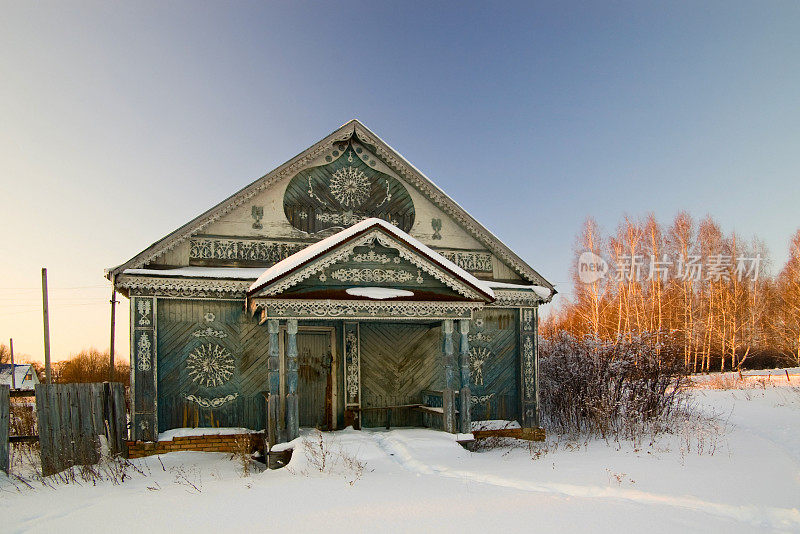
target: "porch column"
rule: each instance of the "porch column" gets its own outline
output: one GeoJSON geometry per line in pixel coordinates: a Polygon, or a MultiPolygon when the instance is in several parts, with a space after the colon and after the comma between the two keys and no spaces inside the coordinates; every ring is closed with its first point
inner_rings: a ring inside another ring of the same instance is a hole
{"type": "Polygon", "coordinates": [[[471,406],[470,373],[470,359],[468,335],[469,329],[469,320],[465,319],[459,320],[460,342],[461,385],[460,396],[460,431],[463,433],[471,433],[471,416],[470,412],[471,406]]]}
{"type": "Polygon", "coordinates": [[[445,319],[442,324],[443,340],[442,353],[445,381],[442,398],[443,408],[443,430],[452,433],[456,433],[455,378],[455,368],[453,338],[453,329],[454,325],[452,319],[445,319]]]}
{"type": "Polygon", "coordinates": [[[287,335],[288,333],[286,356],[287,354],[287,384],[286,407],[286,424],[287,434],[286,438],[289,442],[299,436],[299,419],[297,389],[298,379],[298,365],[297,358],[298,354],[296,336],[298,329],[298,323],[296,319],[287,319],[287,335]]]}
{"type": "Polygon", "coordinates": [[[270,343],[269,347],[268,370],[269,383],[267,436],[270,448],[277,443],[283,442],[281,431],[280,413],[281,409],[280,392],[280,360],[279,337],[279,323],[278,319],[268,319],[267,323],[270,343]]]}

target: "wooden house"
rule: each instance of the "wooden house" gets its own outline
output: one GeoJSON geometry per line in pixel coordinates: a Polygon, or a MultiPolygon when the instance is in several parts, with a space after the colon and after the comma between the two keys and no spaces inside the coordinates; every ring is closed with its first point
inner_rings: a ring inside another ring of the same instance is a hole
{"type": "Polygon", "coordinates": [[[353,426],[418,425],[469,432],[470,420],[515,419],[524,427],[538,427],[537,309],[554,295],[554,287],[397,152],[357,120],[352,120],[304,151],[106,274],[130,301],[133,434],[136,440],[155,440],[158,432],[179,427],[226,426],[268,430],[270,444],[293,439],[301,426],[334,429],[353,426]]]}
{"type": "Polygon", "coordinates": [[[13,389],[26,390],[33,390],[36,384],[39,384],[39,379],[32,364],[0,364],[0,385],[6,385],[13,389]]]}

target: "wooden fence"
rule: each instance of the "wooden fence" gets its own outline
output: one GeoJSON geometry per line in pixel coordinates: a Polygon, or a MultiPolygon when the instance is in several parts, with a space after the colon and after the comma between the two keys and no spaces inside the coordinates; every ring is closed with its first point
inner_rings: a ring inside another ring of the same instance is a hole
{"type": "Polygon", "coordinates": [[[63,470],[74,465],[87,465],[97,463],[100,456],[99,436],[104,436],[111,454],[127,455],[127,424],[124,386],[119,383],[93,383],[89,384],[39,384],[35,386],[39,438],[41,453],[42,472],[46,476],[63,470]]]}
{"type": "Polygon", "coordinates": [[[8,385],[0,385],[0,469],[8,474],[9,468],[9,441],[10,419],[10,390],[8,385]]]}

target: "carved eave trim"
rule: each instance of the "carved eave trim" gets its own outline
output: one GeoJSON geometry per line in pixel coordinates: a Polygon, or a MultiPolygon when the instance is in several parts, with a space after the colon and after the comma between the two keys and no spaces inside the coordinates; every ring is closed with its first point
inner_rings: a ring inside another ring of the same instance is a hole
{"type": "Polygon", "coordinates": [[[487,306],[496,307],[519,306],[536,306],[546,302],[533,291],[515,290],[506,290],[494,288],[495,296],[495,301],[487,306]]]}
{"type": "Polygon", "coordinates": [[[400,256],[414,265],[427,274],[468,299],[486,301],[491,297],[477,291],[472,287],[447,271],[442,267],[433,263],[398,239],[391,236],[379,228],[373,228],[341,244],[322,255],[305,264],[298,267],[258,290],[251,296],[255,298],[275,296],[300,283],[314,275],[335,264],[346,261],[353,255],[355,248],[367,245],[376,241],[385,247],[397,250],[400,256]]]}
{"type": "Polygon", "coordinates": [[[400,301],[386,300],[382,301],[360,300],[284,299],[253,298],[250,304],[251,312],[255,314],[260,313],[261,323],[271,318],[292,319],[335,319],[358,320],[414,320],[471,319],[474,311],[482,308],[484,303],[478,302],[416,301],[400,301]]]}
{"type": "Polygon", "coordinates": [[[361,142],[371,145],[380,159],[400,176],[452,217],[501,260],[507,263],[519,274],[532,282],[554,289],[552,285],[527,264],[403,157],[357,120],[353,119],[316,144],[255,181],[152,245],[126,262],[108,272],[105,276],[117,275],[126,269],[143,267],[165,253],[173,249],[220,218],[248,201],[257,194],[285,178],[292,177],[316,159],[321,157],[336,143],[348,140],[355,134],[361,142]]]}
{"type": "Polygon", "coordinates": [[[146,294],[151,294],[159,296],[170,296],[224,298],[245,298],[247,289],[253,280],[236,280],[201,278],[177,278],[125,275],[119,275],[116,279],[116,287],[129,293],[146,294]]]}

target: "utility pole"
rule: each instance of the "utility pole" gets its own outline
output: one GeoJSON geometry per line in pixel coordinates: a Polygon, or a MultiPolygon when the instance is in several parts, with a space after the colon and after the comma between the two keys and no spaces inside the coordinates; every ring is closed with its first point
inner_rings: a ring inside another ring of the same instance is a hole
{"type": "Polygon", "coordinates": [[[109,382],[113,382],[115,377],[115,306],[117,302],[116,298],[115,281],[115,275],[112,273],[110,280],[111,280],[112,290],[110,303],[111,305],[110,328],[110,351],[109,382]]]}
{"type": "Polygon", "coordinates": [[[13,338],[10,338],[10,350],[11,372],[11,390],[16,389],[15,378],[14,352],[13,349],[13,338]]]}
{"type": "Polygon", "coordinates": [[[43,312],[44,344],[45,366],[46,384],[52,384],[51,375],[50,352],[49,325],[48,294],[47,287],[47,269],[42,267],[42,290],[43,312]]]}

